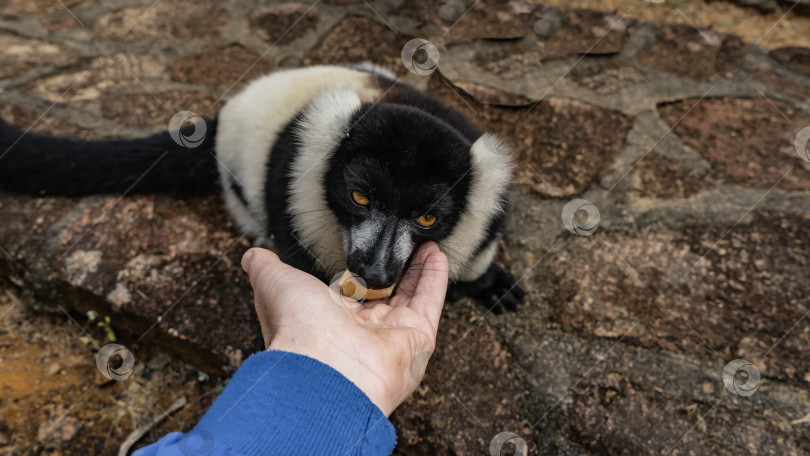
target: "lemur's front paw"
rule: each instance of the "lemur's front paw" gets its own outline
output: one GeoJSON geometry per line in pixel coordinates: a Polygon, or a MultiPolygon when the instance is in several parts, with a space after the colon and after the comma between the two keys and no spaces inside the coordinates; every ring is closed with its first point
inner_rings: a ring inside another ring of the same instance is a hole
{"type": "Polygon", "coordinates": [[[515,311],[525,296],[525,292],[516,282],[513,276],[494,263],[489,268],[486,273],[473,282],[465,282],[453,284],[448,291],[447,298],[452,301],[468,296],[475,299],[495,314],[500,314],[506,310],[515,311]]]}
{"type": "Polygon", "coordinates": [[[516,311],[519,305],[525,297],[526,293],[517,283],[513,276],[499,266],[493,263],[487,273],[492,275],[492,283],[488,289],[484,289],[482,293],[478,298],[488,309],[494,313],[499,314],[506,310],[512,311],[516,311]]]}

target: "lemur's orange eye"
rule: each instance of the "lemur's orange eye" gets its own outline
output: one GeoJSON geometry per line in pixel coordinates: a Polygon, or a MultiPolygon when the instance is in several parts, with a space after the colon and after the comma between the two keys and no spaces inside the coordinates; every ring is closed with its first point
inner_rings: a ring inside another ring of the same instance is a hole
{"type": "Polygon", "coordinates": [[[355,203],[362,206],[367,206],[370,202],[370,201],[366,196],[362,194],[357,191],[353,191],[352,194],[352,198],[355,203]]]}
{"type": "Polygon", "coordinates": [[[417,223],[422,227],[427,228],[435,224],[436,220],[437,222],[437,217],[432,215],[424,215],[422,216],[421,216],[417,219],[417,223]]]}

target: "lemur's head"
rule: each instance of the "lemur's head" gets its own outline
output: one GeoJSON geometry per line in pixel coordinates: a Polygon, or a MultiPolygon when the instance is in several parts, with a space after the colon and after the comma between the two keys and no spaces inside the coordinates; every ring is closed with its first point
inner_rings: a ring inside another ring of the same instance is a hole
{"type": "Polygon", "coordinates": [[[363,278],[370,288],[386,288],[397,282],[416,247],[427,240],[440,241],[450,236],[466,208],[471,180],[470,144],[456,131],[434,117],[404,106],[380,104],[364,106],[355,116],[356,123],[332,156],[325,179],[328,205],[335,214],[342,228],[344,252],[348,269],[363,278]]]}
{"type": "MultiPolygon", "coordinates": [[[[425,241],[437,241],[450,260],[451,278],[464,274],[459,269],[466,267],[495,227],[492,222],[503,213],[511,171],[511,157],[501,143],[491,135],[484,135],[472,143],[447,123],[423,111],[392,103],[361,104],[356,96],[336,94],[320,100],[321,104],[313,107],[319,115],[303,119],[302,131],[323,131],[324,124],[329,124],[332,137],[313,140],[311,149],[328,150],[322,172],[321,188],[326,205],[338,226],[327,227],[317,236],[313,236],[312,248],[326,250],[325,243],[318,245],[324,235],[341,238],[346,267],[364,280],[369,288],[382,289],[397,284],[417,247],[425,241]]],[[[321,167],[320,161],[300,161],[300,166],[321,167]]]]}

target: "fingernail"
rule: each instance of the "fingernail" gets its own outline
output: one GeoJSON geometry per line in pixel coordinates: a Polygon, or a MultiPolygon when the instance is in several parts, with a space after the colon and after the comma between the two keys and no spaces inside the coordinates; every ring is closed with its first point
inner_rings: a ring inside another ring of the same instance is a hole
{"type": "Polygon", "coordinates": [[[254,255],[254,253],[253,249],[249,249],[243,256],[241,263],[242,268],[247,272],[248,268],[249,265],[254,255]]]}

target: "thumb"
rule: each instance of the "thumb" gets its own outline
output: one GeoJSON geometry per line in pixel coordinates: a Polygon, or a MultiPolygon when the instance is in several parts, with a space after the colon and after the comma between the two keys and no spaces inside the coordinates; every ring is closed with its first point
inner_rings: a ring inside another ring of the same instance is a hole
{"type": "Polygon", "coordinates": [[[255,290],[258,285],[266,286],[276,281],[273,278],[277,273],[287,267],[279,258],[276,254],[268,250],[261,248],[251,248],[242,256],[241,265],[244,271],[248,274],[251,284],[255,290]]]}

